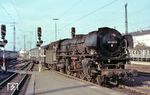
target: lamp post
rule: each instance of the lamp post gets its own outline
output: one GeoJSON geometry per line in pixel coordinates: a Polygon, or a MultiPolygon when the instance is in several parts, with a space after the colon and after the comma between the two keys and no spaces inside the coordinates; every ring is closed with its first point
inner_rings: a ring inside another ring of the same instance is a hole
{"type": "Polygon", "coordinates": [[[127,4],[128,6],[127,2],[125,5],[125,33],[128,34],[128,20],[127,9],[127,4]]]}
{"type": "Polygon", "coordinates": [[[55,40],[57,40],[57,20],[60,20],[57,18],[53,18],[53,19],[55,22],[55,40]]]}

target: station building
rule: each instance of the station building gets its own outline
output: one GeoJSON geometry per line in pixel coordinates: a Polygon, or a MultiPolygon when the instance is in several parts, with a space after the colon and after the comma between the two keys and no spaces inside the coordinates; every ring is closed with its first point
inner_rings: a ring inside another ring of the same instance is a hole
{"type": "Polygon", "coordinates": [[[130,33],[133,37],[133,42],[134,48],[129,50],[130,54],[130,58],[131,57],[133,61],[143,61],[150,62],[150,30],[142,30],[144,31],[139,31],[130,33]]]}
{"type": "Polygon", "coordinates": [[[150,47],[150,30],[141,30],[143,31],[139,31],[130,33],[133,37],[134,48],[135,47],[150,47]]]}

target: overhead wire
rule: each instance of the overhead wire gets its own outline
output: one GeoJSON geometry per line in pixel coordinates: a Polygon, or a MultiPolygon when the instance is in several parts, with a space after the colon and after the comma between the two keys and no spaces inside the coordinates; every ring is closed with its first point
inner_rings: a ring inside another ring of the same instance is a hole
{"type": "Polygon", "coordinates": [[[78,1],[72,5],[69,9],[62,13],[59,17],[62,17],[69,13],[69,12],[75,8],[80,4],[82,0],[80,0],[78,1]]]}
{"type": "MultiPolygon", "coordinates": [[[[82,20],[83,19],[91,15],[104,8],[116,2],[118,0],[113,0],[113,1],[103,6],[96,9],[91,12],[89,12],[89,13],[84,15],[81,17],[80,18],[76,19],[77,22],[82,20]]],[[[150,7],[145,7],[147,8],[144,8],[140,10],[136,11],[139,12],[137,13],[142,12],[149,8],[150,7]]],[[[91,26],[91,25],[90,24],[90,26],[91,26]]],[[[87,27],[87,26],[86,25],[86,27],[87,27]]]]}
{"type": "Polygon", "coordinates": [[[106,7],[110,6],[111,5],[117,1],[119,0],[114,0],[106,4],[105,5],[98,8],[88,13],[77,19],[76,20],[76,21],[80,21],[80,20],[84,19],[89,16],[92,15],[98,11],[105,8],[106,7]]]}
{"type": "Polygon", "coordinates": [[[14,0],[10,0],[13,1],[11,3],[15,11],[18,18],[18,20],[22,21],[21,20],[21,17],[17,9],[16,4],[14,0]]]}
{"type": "MultiPolygon", "coordinates": [[[[131,15],[130,18],[132,18],[136,16],[136,19],[138,15],[142,15],[142,14],[139,13],[145,11],[150,7],[146,7],[142,9],[135,12],[134,13],[134,15],[131,15]],[[136,12],[138,14],[135,15],[136,12]]],[[[137,29],[137,25],[141,25],[141,21],[138,23],[136,22],[138,22],[140,18],[135,21],[130,23],[130,24],[132,27],[136,27],[137,29]]],[[[144,21],[142,21],[142,24],[144,24],[150,22],[150,20],[144,20],[144,21]]],[[[142,18],[142,19],[143,20],[143,15],[142,18]]]]}
{"type": "MultiPolygon", "coordinates": [[[[73,22],[76,23],[74,22],[78,22],[82,20],[91,15],[92,15],[98,11],[99,11],[109,6],[118,1],[119,0],[114,0],[110,2],[96,9],[95,9],[92,11],[84,15],[79,18],[78,18],[73,22]]],[[[70,24],[65,25],[66,28],[68,26],[74,23],[69,23],[70,24]]],[[[64,29],[64,28],[63,27],[63,29],[64,29]]]]}
{"type": "Polygon", "coordinates": [[[1,3],[0,6],[8,16],[12,21],[13,19],[11,15],[1,3]]]}
{"type": "MultiPolygon", "coordinates": [[[[76,2],[70,7],[59,16],[59,18],[63,19],[63,17],[72,12],[72,10],[76,8],[81,2],[83,0],[79,0],[76,2]]],[[[64,27],[66,26],[65,24],[64,27]]],[[[58,33],[59,33],[59,32],[58,31],[58,33]]]]}
{"type": "MultiPolygon", "coordinates": [[[[15,11],[17,17],[19,21],[19,22],[23,22],[22,21],[21,17],[16,6],[16,4],[15,0],[11,0],[12,2],[11,3],[15,11]]],[[[18,29],[16,30],[21,31],[25,33],[27,33],[19,27],[18,28],[18,29]]],[[[30,32],[31,32],[31,31],[27,31],[30,32]]],[[[18,24],[18,23],[17,22],[17,24],[18,24]]],[[[33,32],[34,31],[32,31],[32,32],[33,32]]],[[[25,35],[25,34],[24,33],[24,35],[25,35]]]]}

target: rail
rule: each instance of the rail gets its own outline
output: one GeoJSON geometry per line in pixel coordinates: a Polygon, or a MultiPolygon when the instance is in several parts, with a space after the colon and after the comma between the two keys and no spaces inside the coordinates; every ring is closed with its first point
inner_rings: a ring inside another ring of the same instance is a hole
{"type": "MultiPolygon", "coordinates": [[[[22,89],[23,85],[28,77],[30,75],[26,74],[20,74],[16,72],[14,73],[10,76],[8,77],[0,83],[0,88],[1,86],[0,90],[4,92],[5,94],[6,92],[6,91],[5,91],[7,87],[7,83],[10,82],[10,83],[16,81],[14,82],[18,83],[18,89],[16,88],[12,91],[7,92],[8,93],[6,94],[10,93],[10,95],[17,95],[20,91],[22,89]]],[[[27,72],[33,68],[33,63],[30,64],[29,62],[27,63],[18,70],[23,70],[27,71],[27,72]]]]}

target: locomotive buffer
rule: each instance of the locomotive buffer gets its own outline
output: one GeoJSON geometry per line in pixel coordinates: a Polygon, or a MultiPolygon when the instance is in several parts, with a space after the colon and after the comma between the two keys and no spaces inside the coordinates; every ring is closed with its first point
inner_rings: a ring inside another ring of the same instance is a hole
{"type": "Polygon", "coordinates": [[[38,48],[38,54],[39,62],[38,66],[39,68],[39,72],[40,72],[42,68],[41,57],[41,46],[43,42],[41,39],[42,34],[42,30],[41,27],[38,27],[37,30],[38,40],[36,45],[38,48]]]}

